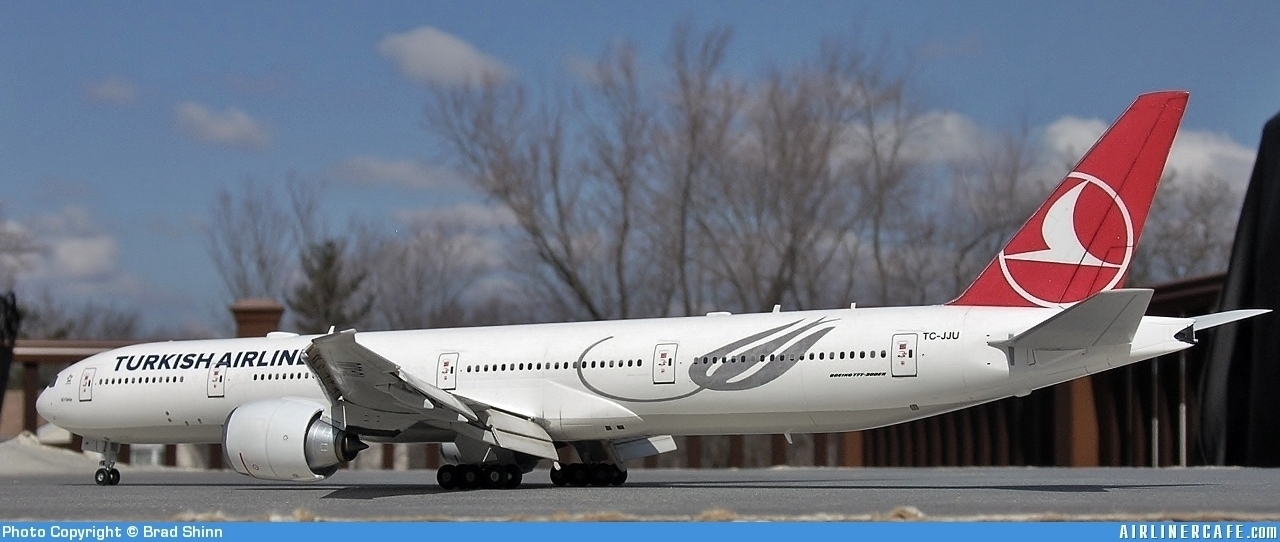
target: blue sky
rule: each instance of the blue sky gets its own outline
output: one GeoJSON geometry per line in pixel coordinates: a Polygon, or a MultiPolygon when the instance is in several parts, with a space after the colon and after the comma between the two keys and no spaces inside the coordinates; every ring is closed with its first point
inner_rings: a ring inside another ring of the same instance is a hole
{"type": "Polygon", "coordinates": [[[545,86],[569,76],[572,60],[596,57],[611,41],[630,40],[656,75],[674,23],[686,20],[701,28],[727,24],[735,29],[728,68],[745,76],[810,57],[823,36],[845,37],[887,52],[898,70],[910,66],[921,104],[990,132],[1025,121],[1042,131],[1071,118],[1092,126],[1111,121],[1140,92],[1180,87],[1193,93],[1182,131],[1187,142],[1203,142],[1198,163],[1244,177],[1263,122],[1280,109],[1280,40],[1274,40],[1279,2],[351,2],[10,2],[0,3],[0,207],[6,227],[27,230],[53,249],[18,281],[24,292],[42,288],[73,305],[93,298],[143,310],[147,325],[195,330],[213,326],[226,300],[198,230],[218,190],[248,179],[279,185],[289,173],[332,181],[324,209],[339,228],[352,214],[369,219],[481,200],[441,172],[435,143],[422,127],[423,78],[448,76],[412,70],[413,54],[427,72],[473,62],[491,62],[512,76],[545,86]],[[417,31],[451,47],[395,52],[386,40],[417,31]],[[349,182],[354,170],[383,182],[349,182]]]}

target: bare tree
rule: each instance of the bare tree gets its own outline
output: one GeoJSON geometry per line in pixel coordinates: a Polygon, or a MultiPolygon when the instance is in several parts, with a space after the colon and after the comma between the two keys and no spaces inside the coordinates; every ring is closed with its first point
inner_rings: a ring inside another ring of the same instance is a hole
{"type": "Polygon", "coordinates": [[[840,141],[848,108],[837,93],[831,91],[823,74],[802,70],[792,73],[776,72],[764,83],[747,114],[749,133],[740,156],[740,174],[717,177],[697,216],[703,234],[717,242],[707,243],[710,269],[726,284],[739,310],[765,310],[782,302],[802,271],[801,256],[814,250],[823,231],[850,225],[848,206],[839,193],[840,186],[830,164],[840,141]]]}
{"type": "Polygon", "coordinates": [[[206,248],[232,299],[257,297],[281,299],[293,249],[289,216],[279,206],[277,196],[273,190],[250,179],[244,179],[239,194],[225,188],[218,192],[210,214],[210,220],[204,227],[206,248]]]}
{"type": "Polygon", "coordinates": [[[1024,122],[1019,128],[999,134],[992,140],[975,142],[973,159],[951,163],[951,197],[944,216],[945,235],[940,240],[951,254],[942,296],[957,296],[1011,237],[1026,218],[1032,214],[1051,189],[1051,176],[1044,173],[1043,158],[1032,145],[1031,130],[1024,122]]]}
{"type": "Polygon", "coordinates": [[[30,269],[34,264],[34,258],[45,251],[45,247],[19,225],[4,218],[0,211],[0,291],[12,290],[15,286],[19,274],[30,269]]]}
{"type": "Polygon", "coordinates": [[[286,300],[286,305],[293,313],[295,324],[302,333],[321,333],[331,326],[343,329],[362,325],[372,308],[374,299],[362,286],[368,275],[363,266],[353,265],[346,253],[346,243],[336,239],[325,239],[306,248],[300,256],[303,281],[293,288],[286,300]]]}
{"type": "Polygon", "coordinates": [[[1168,172],[1162,183],[1151,210],[1130,273],[1129,284],[1146,285],[1222,271],[1227,267],[1243,195],[1239,187],[1213,175],[1198,177],[1168,172]]]}
{"type": "Polygon", "coordinates": [[[290,173],[286,181],[283,194],[267,185],[245,178],[235,193],[227,187],[219,191],[212,206],[209,220],[204,226],[206,249],[221,277],[231,299],[259,297],[281,300],[283,297],[301,247],[311,246],[328,237],[319,210],[322,187],[290,173]]]}
{"type": "Polygon", "coordinates": [[[39,339],[111,340],[139,338],[142,334],[140,313],[135,309],[123,308],[90,300],[80,307],[69,307],[55,299],[49,291],[44,292],[19,300],[20,309],[23,315],[20,336],[24,338],[39,339]]]}
{"type": "Polygon", "coordinates": [[[578,100],[586,147],[580,164],[598,204],[584,208],[590,225],[602,243],[593,263],[600,268],[592,274],[600,277],[598,288],[613,308],[612,315],[620,318],[661,313],[666,302],[659,286],[664,282],[653,278],[661,274],[661,261],[649,256],[656,252],[648,243],[665,241],[644,234],[644,229],[651,224],[654,188],[652,181],[654,138],[654,108],[639,82],[634,48],[627,43],[607,50],[596,63],[593,82],[578,100]]]}
{"type": "Polygon", "coordinates": [[[463,227],[439,222],[418,221],[408,225],[408,237],[393,237],[367,232],[360,241],[359,259],[368,263],[370,270],[367,280],[371,293],[377,300],[372,312],[377,325],[389,329],[413,329],[470,324],[470,315],[463,296],[488,270],[488,263],[471,247],[477,236],[463,227]]]}
{"type": "Polygon", "coordinates": [[[918,222],[916,199],[918,159],[909,152],[911,142],[925,122],[908,92],[908,77],[904,75],[891,75],[884,69],[871,64],[850,81],[855,98],[859,103],[852,124],[850,149],[854,156],[849,162],[848,174],[858,186],[859,215],[870,248],[878,290],[876,302],[883,305],[899,302],[892,293],[895,279],[904,270],[893,265],[891,253],[895,248],[910,247],[910,225],[918,222]]]}
{"type": "Polygon", "coordinates": [[[742,135],[735,129],[746,94],[744,87],[722,73],[726,52],[733,31],[726,27],[714,29],[702,35],[695,35],[688,24],[678,24],[675,29],[669,50],[668,64],[672,79],[663,93],[665,105],[655,132],[656,187],[651,215],[657,224],[648,232],[657,238],[652,245],[666,249],[658,254],[667,287],[662,292],[667,299],[675,299],[678,312],[688,316],[706,308],[707,278],[705,262],[694,255],[706,253],[695,220],[702,207],[700,189],[734,171],[732,153],[742,135]]]}
{"type": "Polygon", "coordinates": [[[479,188],[514,214],[530,265],[515,266],[545,295],[545,302],[560,306],[560,318],[622,318],[655,312],[662,296],[648,296],[636,308],[636,295],[653,291],[637,284],[653,282],[654,264],[645,258],[652,238],[641,235],[637,215],[651,204],[650,171],[653,122],[649,102],[639,86],[633,52],[628,45],[609,50],[596,65],[590,85],[567,107],[564,99],[552,98],[537,108],[527,105],[527,90],[517,82],[502,84],[490,79],[476,84],[433,88],[427,111],[427,125],[454,150],[457,166],[474,178],[479,188]],[[569,144],[575,137],[582,137],[583,146],[569,144]]]}

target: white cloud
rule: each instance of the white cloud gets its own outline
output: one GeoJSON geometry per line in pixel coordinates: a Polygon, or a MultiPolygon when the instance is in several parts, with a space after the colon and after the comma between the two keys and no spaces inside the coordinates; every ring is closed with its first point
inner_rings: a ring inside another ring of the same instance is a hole
{"type": "Polygon", "coordinates": [[[1071,116],[1065,116],[1049,124],[1046,128],[1044,134],[1044,143],[1048,150],[1060,154],[1065,157],[1069,156],[1072,163],[1079,159],[1096,141],[1108,129],[1108,123],[1098,119],[1083,119],[1071,116]]]}
{"type": "Polygon", "coordinates": [[[86,84],[84,90],[86,98],[91,102],[115,105],[130,105],[136,100],[138,93],[136,86],[129,80],[118,76],[112,76],[100,81],[94,81],[86,84]]]}
{"type": "Polygon", "coordinates": [[[414,189],[427,189],[460,186],[462,181],[458,174],[446,168],[431,167],[413,160],[398,160],[359,154],[330,168],[333,175],[352,182],[369,184],[374,183],[386,183],[414,189]]]}
{"type": "Polygon", "coordinates": [[[1242,188],[1246,186],[1250,178],[1256,157],[1256,151],[1246,147],[1233,140],[1228,136],[1207,131],[1182,130],[1175,139],[1166,170],[1194,179],[1205,179],[1211,176],[1224,180],[1228,183],[1242,188]]]}
{"type": "Polygon", "coordinates": [[[59,239],[52,246],[52,262],[60,276],[72,279],[90,279],[103,276],[114,270],[118,252],[116,240],[108,235],[94,235],[96,236],[59,239]]]}
{"type": "Polygon", "coordinates": [[[502,81],[510,75],[510,69],[496,59],[477,50],[467,42],[430,26],[422,26],[403,33],[386,35],[378,45],[378,51],[394,63],[404,76],[424,84],[459,84],[476,81],[484,77],[489,77],[502,81]]]}
{"type": "MultiPolygon", "coordinates": [[[[1227,136],[1209,131],[1188,129],[1184,125],[1177,134],[1166,165],[1166,173],[1172,172],[1186,179],[1199,180],[1216,177],[1240,188],[1248,183],[1257,152],[1244,146],[1227,136]]],[[[1068,116],[1051,123],[1045,130],[1045,144],[1047,148],[1063,157],[1064,161],[1073,163],[1081,157],[1107,129],[1108,123],[1098,119],[1084,119],[1068,116]]]]}
{"type": "Polygon", "coordinates": [[[117,239],[97,226],[88,212],[81,207],[69,206],[58,212],[35,216],[29,222],[30,235],[45,248],[26,272],[20,274],[19,283],[77,295],[94,296],[134,296],[143,291],[140,281],[120,268],[119,259],[119,247],[117,239]]]}
{"type": "Polygon", "coordinates": [[[224,145],[243,150],[260,151],[268,149],[271,145],[271,139],[267,130],[260,122],[234,107],[221,111],[213,111],[200,104],[193,102],[185,102],[175,107],[175,117],[181,128],[190,136],[202,142],[224,145]]]}
{"type": "Polygon", "coordinates": [[[966,161],[973,158],[987,136],[969,117],[952,111],[936,111],[926,113],[921,120],[921,127],[915,137],[911,151],[919,154],[920,159],[935,162],[966,161]]]}

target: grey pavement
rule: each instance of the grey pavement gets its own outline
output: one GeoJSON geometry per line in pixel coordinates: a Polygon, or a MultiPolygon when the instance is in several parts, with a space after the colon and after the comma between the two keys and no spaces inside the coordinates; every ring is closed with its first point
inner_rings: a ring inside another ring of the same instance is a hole
{"type": "Polygon", "coordinates": [[[99,487],[92,483],[92,468],[72,474],[0,472],[0,519],[215,520],[219,519],[500,520],[697,520],[756,519],[779,520],[990,519],[1022,520],[1067,519],[1144,520],[1169,519],[1280,520],[1280,469],[1206,468],[1184,469],[946,468],[788,468],[728,470],[633,470],[625,487],[558,488],[550,484],[545,469],[530,473],[520,488],[512,490],[443,491],[434,484],[434,471],[343,471],[317,485],[257,481],[229,471],[185,471],[173,469],[125,469],[121,486],[99,487]]]}

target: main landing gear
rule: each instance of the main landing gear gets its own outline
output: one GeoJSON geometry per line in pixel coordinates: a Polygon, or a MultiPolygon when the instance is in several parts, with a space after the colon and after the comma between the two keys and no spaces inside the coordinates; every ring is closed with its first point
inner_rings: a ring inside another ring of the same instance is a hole
{"type": "Polygon", "coordinates": [[[498,464],[477,465],[473,464],[454,465],[446,464],[437,470],[437,481],[441,488],[448,490],[457,489],[513,489],[519,486],[522,480],[522,473],[519,467],[513,464],[502,465],[498,464]]]}
{"type": "Polygon", "coordinates": [[[557,486],[562,487],[570,485],[580,487],[589,485],[596,486],[621,486],[627,480],[627,472],[614,464],[598,463],[573,463],[558,467],[553,466],[550,472],[551,481],[557,486]]]}

